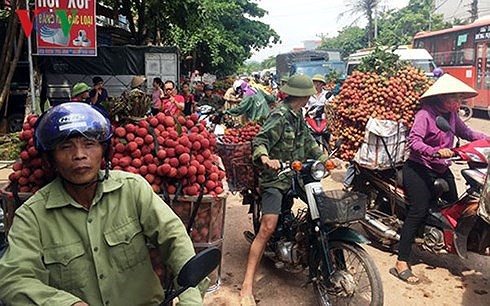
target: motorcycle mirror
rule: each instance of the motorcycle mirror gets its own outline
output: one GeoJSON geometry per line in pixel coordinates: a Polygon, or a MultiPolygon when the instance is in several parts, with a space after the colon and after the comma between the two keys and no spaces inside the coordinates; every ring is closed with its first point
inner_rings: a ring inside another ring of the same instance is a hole
{"type": "Polygon", "coordinates": [[[166,293],[165,301],[160,304],[160,306],[169,306],[172,300],[190,287],[195,287],[220,264],[221,256],[221,252],[217,247],[212,247],[202,251],[187,261],[181,269],[177,277],[177,284],[182,287],[177,290],[166,293]]]}
{"type": "MultiPolygon", "coordinates": [[[[441,116],[437,116],[436,119],[436,126],[441,130],[445,132],[447,132],[452,131],[451,127],[449,123],[445,118],[441,116]]],[[[454,135],[454,132],[453,133],[454,135]]]]}
{"type": "Polygon", "coordinates": [[[177,283],[182,287],[195,287],[208,275],[217,267],[220,261],[221,257],[221,253],[219,249],[212,247],[214,248],[209,248],[202,251],[190,259],[182,268],[177,278],[177,283]]]}
{"type": "Polygon", "coordinates": [[[456,134],[455,132],[451,127],[449,123],[445,118],[441,116],[437,116],[436,119],[436,125],[441,131],[445,132],[449,132],[449,131],[454,135],[456,136],[457,140],[456,147],[459,147],[460,145],[460,139],[456,134]]]}

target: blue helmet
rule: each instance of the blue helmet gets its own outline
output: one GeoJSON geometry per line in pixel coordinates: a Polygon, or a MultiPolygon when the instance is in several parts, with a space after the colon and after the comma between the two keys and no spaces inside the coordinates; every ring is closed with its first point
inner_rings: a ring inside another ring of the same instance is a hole
{"type": "Polygon", "coordinates": [[[44,113],[39,119],[36,124],[34,136],[35,140],[36,148],[41,152],[49,151],[54,149],[56,145],[72,136],[82,136],[90,139],[94,139],[100,142],[106,142],[110,140],[112,136],[112,128],[109,119],[96,109],[89,104],[77,102],[69,102],[55,106],[44,113]]]}

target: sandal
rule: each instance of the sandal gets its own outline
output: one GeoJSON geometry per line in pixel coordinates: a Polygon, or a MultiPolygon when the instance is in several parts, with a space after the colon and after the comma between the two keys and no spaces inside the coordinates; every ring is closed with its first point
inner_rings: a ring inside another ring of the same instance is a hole
{"type": "Polygon", "coordinates": [[[246,295],[241,297],[240,305],[243,306],[256,306],[256,303],[253,295],[249,294],[251,295],[246,295]]]}
{"type": "Polygon", "coordinates": [[[409,281],[409,279],[413,277],[417,278],[419,278],[415,276],[411,270],[412,269],[407,269],[401,272],[398,272],[396,268],[391,268],[389,271],[389,273],[408,284],[412,285],[416,285],[420,282],[420,278],[416,281],[409,281]]]}

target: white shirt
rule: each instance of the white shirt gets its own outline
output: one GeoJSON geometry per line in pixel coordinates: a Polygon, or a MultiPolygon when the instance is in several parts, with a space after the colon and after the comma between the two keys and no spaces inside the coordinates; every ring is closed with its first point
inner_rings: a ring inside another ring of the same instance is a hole
{"type": "Polygon", "coordinates": [[[305,107],[308,111],[311,107],[316,106],[323,106],[327,103],[326,94],[327,91],[323,90],[322,91],[321,93],[317,93],[311,96],[305,107]]]}

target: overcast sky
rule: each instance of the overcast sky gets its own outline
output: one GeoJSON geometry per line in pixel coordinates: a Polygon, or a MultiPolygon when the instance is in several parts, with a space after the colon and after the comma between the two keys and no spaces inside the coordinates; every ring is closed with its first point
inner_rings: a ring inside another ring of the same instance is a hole
{"type": "MultiPolygon", "coordinates": [[[[261,21],[271,26],[280,36],[282,43],[270,48],[263,49],[252,56],[251,60],[261,61],[270,56],[289,51],[296,47],[303,47],[302,41],[319,39],[320,33],[333,37],[344,27],[350,25],[354,22],[354,18],[347,15],[341,19],[337,19],[339,14],[348,10],[343,0],[255,0],[259,6],[269,12],[261,21]]],[[[410,0],[382,0],[380,6],[390,8],[400,8],[406,6],[410,0]]],[[[358,25],[363,25],[367,22],[362,19],[358,21],[358,25]]]]}

